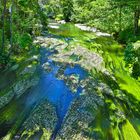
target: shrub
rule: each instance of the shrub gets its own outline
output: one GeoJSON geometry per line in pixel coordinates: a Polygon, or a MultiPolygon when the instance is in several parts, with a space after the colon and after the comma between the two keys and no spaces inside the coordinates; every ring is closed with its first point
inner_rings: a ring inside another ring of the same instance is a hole
{"type": "Polygon", "coordinates": [[[24,50],[28,50],[32,44],[32,39],[30,34],[26,33],[20,35],[19,33],[15,33],[14,36],[14,40],[13,38],[14,42],[14,48],[15,52],[18,52],[19,49],[24,50]]]}
{"type": "Polygon", "coordinates": [[[133,43],[129,44],[128,45],[125,50],[125,56],[124,54],[125,59],[124,59],[126,63],[126,67],[130,67],[128,68],[132,69],[131,73],[134,78],[138,79],[138,78],[140,75],[140,41],[136,41],[138,42],[131,44],[133,43]]]}
{"type": "Polygon", "coordinates": [[[4,69],[7,65],[10,59],[7,53],[2,53],[0,56],[0,69],[4,69]]]}
{"type": "Polygon", "coordinates": [[[136,37],[134,34],[133,29],[129,28],[125,30],[124,30],[119,33],[118,41],[121,43],[126,44],[129,42],[137,42],[135,41],[140,40],[140,32],[136,37]]]}

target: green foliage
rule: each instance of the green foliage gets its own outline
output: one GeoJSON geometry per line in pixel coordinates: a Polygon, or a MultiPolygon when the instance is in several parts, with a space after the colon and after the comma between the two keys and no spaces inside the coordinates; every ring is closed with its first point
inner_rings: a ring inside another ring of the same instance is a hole
{"type": "Polygon", "coordinates": [[[1,54],[0,57],[0,71],[2,71],[10,67],[15,64],[15,60],[11,58],[10,57],[8,53],[6,52],[5,52],[1,54]]]}
{"type": "Polygon", "coordinates": [[[134,78],[138,79],[138,78],[140,75],[140,63],[138,61],[133,64],[132,75],[134,78]]]}
{"type": "Polygon", "coordinates": [[[135,61],[135,53],[134,46],[132,44],[128,44],[125,50],[125,54],[124,55],[125,59],[124,59],[126,62],[126,66],[128,66],[132,65],[135,61]]]}
{"type": "Polygon", "coordinates": [[[70,0],[62,0],[61,3],[62,8],[63,12],[64,19],[67,23],[68,22],[72,19],[71,18],[73,11],[73,0],[69,1],[70,0]]]}
{"type": "Polygon", "coordinates": [[[4,54],[0,55],[0,69],[1,69],[5,68],[9,61],[9,57],[6,53],[2,53],[4,54]]]}
{"type": "MultiPolygon", "coordinates": [[[[2,36],[0,36],[0,44],[2,44],[2,36]]],[[[2,30],[0,29],[0,35],[2,34],[2,30]]],[[[1,46],[1,45],[0,45],[1,46]]]]}
{"type": "Polygon", "coordinates": [[[80,35],[85,33],[82,31],[73,24],[71,23],[66,23],[68,24],[64,24],[60,25],[59,29],[51,29],[51,28],[48,30],[52,31],[50,32],[56,34],[63,37],[79,38],[82,36],[80,35]]]}
{"type": "Polygon", "coordinates": [[[32,43],[32,39],[30,35],[30,34],[25,33],[25,34],[20,35],[17,41],[20,47],[23,48],[29,48],[30,47],[32,43]]]}
{"type": "Polygon", "coordinates": [[[74,2],[74,13],[72,16],[73,21],[84,23],[91,25],[106,31],[107,32],[118,32],[131,26],[132,28],[133,24],[133,8],[132,7],[128,5],[128,8],[126,5],[128,4],[124,3],[123,4],[115,1],[101,0],[92,1],[90,0],[84,0],[80,1],[76,0],[74,2]]]}
{"type": "Polygon", "coordinates": [[[58,14],[55,18],[56,21],[62,20],[63,19],[63,15],[62,14],[58,14]]]}
{"type": "Polygon", "coordinates": [[[124,135],[122,136],[124,136],[124,140],[134,140],[132,139],[136,140],[140,140],[140,137],[137,132],[133,126],[129,121],[128,119],[127,122],[123,125],[122,130],[122,131],[124,135]]]}
{"type": "MultiPolygon", "coordinates": [[[[12,3],[12,1],[7,1],[4,24],[2,28],[2,21],[0,21],[0,44],[2,44],[2,31],[4,28],[5,44],[4,52],[0,54],[0,69],[4,69],[13,62],[12,61],[10,55],[14,55],[15,60],[19,62],[25,59],[32,45],[33,37],[40,35],[42,30],[46,30],[48,22],[47,18],[58,20],[64,19],[66,22],[83,23],[97,28],[115,35],[119,42],[124,44],[128,44],[124,53],[124,48],[115,41],[114,41],[113,37],[97,37],[96,34],[82,31],[73,24],[69,23],[68,24],[60,25],[59,29],[49,29],[49,31],[55,35],[59,36],[69,44],[70,40],[73,43],[83,46],[97,53],[103,57],[105,68],[109,70],[110,74],[102,73],[103,72],[92,73],[92,77],[95,77],[99,83],[105,83],[109,87],[112,92],[110,94],[103,92],[97,87],[96,92],[101,95],[105,102],[105,106],[99,110],[95,119],[95,122],[89,126],[90,131],[87,133],[91,133],[98,139],[122,139],[126,140],[131,139],[139,139],[136,129],[128,119],[133,119],[136,114],[139,118],[140,107],[139,103],[140,99],[140,85],[137,79],[140,78],[140,42],[135,42],[140,39],[140,34],[133,31],[137,29],[135,24],[139,19],[139,9],[138,0],[74,0],[48,0],[48,2],[35,0],[17,0],[16,2],[12,3]],[[10,14],[8,10],[12,4],[14,13],[10,14]],[[13,46],[11,49],[10,47],[11,36],[13,40],[13,46]],[[12,17],[12,23],[8,22],[12,17]],[[125,64],[126,68],[124,68],[124,60],[125,64]],[[22,58],[24,53],[24,59],[22,58]]],[[[79,61],[82,57],[73,54],[69,58],[75,61],[79,61]]],[[[3,3],[0,0],[0,14],[1,16],[4,8],[3,3]]],[[[34,51],[38,53],[38,48],[36,47],[34,51]]],[[[47,136],[49,135],[44,135],[43,138],[47,136]]]]}
{"type": "Polygon", "coordinates": [[[52,19],[54,19],[60,16],[61,14],[63,18],[62,10],[60,2],[60,0],[50,0],[48,1],[47,2],[44,7],[46,11],[47,16],[52,19]]]}
{"type": "Polygon", "coordinates": [[[133,43],[129,44],[128,45],[125,50],[125,56],[124,54],[125,59],[124,59],[126,63],[126,66],[130,68],[132,75],[134,78],[138,79],[138,78],[140,75],[140,43],[138,40],[138,42],[131,44],[133,43]]]}
{"type": "Polygon", "coordinates": [[[19,54],[19,53],[24,51],[25,53],[25,51],[30,49],[32,45],[32,38],[30,34],[26,33],[20,34],[17,32],[16,32],[13,37],[13,39],[14,47],[12,49],[13,53],[18,54],[19,54]]]}
{"type": "Polygon", "coordinates": [[[124,30],[120,32],[119,31],[118,40],[119,42],[125,44],[129,43],[130,42],[135,42],[140,39],[140,33],[136,36],[134,33],[132,28],[129,28],[124,30]]]}
{"type": "Polygon", "coordinates": [[[0,49],[1,61],[0,63],[7,63],[7,58],[4,56],[6,51],[9,56],[11,56],[9,58],[15,57],[12,55],[22,55],[21,51],[22,52],[27,53],[32,44],[33,38],[34,37],[41,34],[42,30],[46,30],[48,22],[47,21],[47,17],[44,8],[41,6],[42,2],[41,0],[40,2],[37,0],[28,0],[30,1],[22,0],[17,0],[16,2],[13,0],[9,1],[5,0],[1,2],[0,3],[0,15],[2,15],[2,17],[0,21],[0,49]],[[2,41],[2,37],[4,42],[4,44],[2,41]]]}

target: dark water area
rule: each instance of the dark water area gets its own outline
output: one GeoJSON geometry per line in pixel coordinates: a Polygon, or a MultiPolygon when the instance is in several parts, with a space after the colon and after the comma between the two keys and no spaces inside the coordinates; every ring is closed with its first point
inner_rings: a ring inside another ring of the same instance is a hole
{"type": "MultiPolygon", "coordinates": [[[[0,91],[4,90],[7,86],[9,86],[13,83],[16,78],[16,74],[14,70],[10,70],[9,72],[8,70],[4,72],[0,72],[0,91]]],[[[1,95],[0,94],[0,96],[1,96],[1,95]]]]}
{"type": "MultiPolygon", "coordinates": [[[[78,95],[82,92],[82,88],[78,86],[77,93],[72,93],[70,89],[68,87],[63,80],[59,80],[56,76],[57,73],[60,67],[60,66],[55,64],[52,60],[48,59],[48,57],[54,53],[53,51],[45,48],[41,48],[40,53],[41,57],[40,58],[40,65],[38,69],[37,70],[39,74],[39,81],[37,85],[36,86],[29,89],[19,98],[17,100],[16,96],[10,103],[0,110],[0,138],[6,135],[8,132],[14,130],[12,129],[17,129],[16,131],[21,127],[23,123],[30,113],[33,107],[39,104],[42,100],[46,99],[56,107],[56,111],[58,119],[57,124],[53,133],[50,140],[54,140],[57,134],[60,129],[63,122],[63,120],[70,106],[70,105],[74,98],[78,97],[78,95]],[[50,72],[46,72],[42,66],[46,62],[50,64],[51,70],[50,72]]],[[[64,74],[65,75],[78,74],[80,77],[80,79],[84,79],[87,75],[85,70],[80,67],[79,65],[76,65],[73,67],[68,66],[65,71],[64,74]]]]}

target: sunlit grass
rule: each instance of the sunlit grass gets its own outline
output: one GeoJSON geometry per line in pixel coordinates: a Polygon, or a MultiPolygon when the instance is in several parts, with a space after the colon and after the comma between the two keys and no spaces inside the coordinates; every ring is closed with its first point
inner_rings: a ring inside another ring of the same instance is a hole
{"type": "Polygon", "coordinates": [[[126,125],[125,123],[122,127],[122,129],[124,140],[140,140],[140,136],[139,136],[134,128],[131,123],[127,120],[126,125]]]}
{"type": "Polygon", "coordinates": [[[120,71],[115,71],[115,75],[119,84],[120,88],[123,90],[125,90],[129,93],[133,95],[136,99],[140,101],[140,83],[129,75],[128,73],[122,70],[120,71]]]}
{"type": "Polygon", "coordinates": [[[66,23],[68,24],[59,25],[61,26],[57,29],[49,28],[49,31],[53,34],[60,36],[64,38],[70,38],[78,41],[79,42],[84,41],[82,40],[87,40],[87,39],[95,37],[95,34],[91,34],[90,32],[86,32],[81,30],[75,26],[75,25],[71,23],[66,23]]]}

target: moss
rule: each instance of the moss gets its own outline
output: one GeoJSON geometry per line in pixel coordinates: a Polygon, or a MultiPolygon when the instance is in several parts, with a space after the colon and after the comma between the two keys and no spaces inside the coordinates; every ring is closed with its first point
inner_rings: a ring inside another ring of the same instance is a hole
{"type": "Polygon", "coordinates": [[[41,140],[49,140],[51,136],[51,133],[47,130],[44,128],[43,129],[43,134],[41,138],[41,140]]]}

